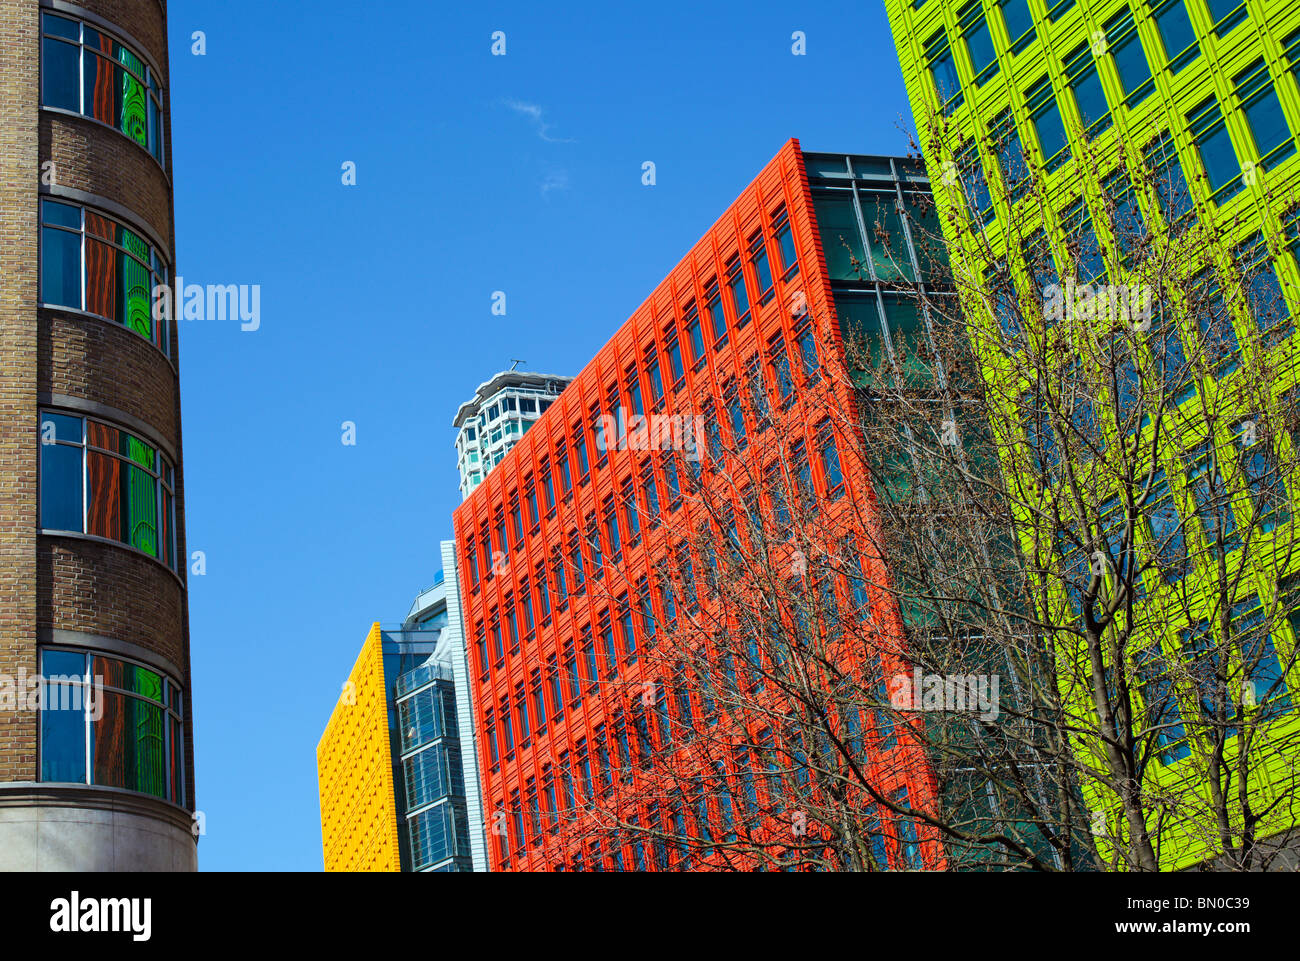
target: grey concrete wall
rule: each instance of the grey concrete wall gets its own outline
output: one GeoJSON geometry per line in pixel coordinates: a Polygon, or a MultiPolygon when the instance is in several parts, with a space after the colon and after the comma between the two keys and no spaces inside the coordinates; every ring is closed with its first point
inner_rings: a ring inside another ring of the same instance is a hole
{"type": "Polygon", "coordinates": [[[28,783],[0,785],[0,871],[138,871],[142,872],[193,871],[197,869],[197,849],[187,813],[173,805],[137,794],[113,789],[28,783]]]}

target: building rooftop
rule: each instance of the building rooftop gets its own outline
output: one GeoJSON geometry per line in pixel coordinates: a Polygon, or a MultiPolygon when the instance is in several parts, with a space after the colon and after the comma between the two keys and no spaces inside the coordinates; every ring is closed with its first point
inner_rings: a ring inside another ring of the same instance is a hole
{"type": "Polygon", "coordinates": [[[480,384],[476,390],[475,397],[460,406],[453,421],[453,426],[459,428],[467,418],[477,414],[482,404],[488,401],[500,391],[509,387],[530,387],[558,395],[574,378],[569,376],[514,370],[500,371],[490,379],[480,384]]]}

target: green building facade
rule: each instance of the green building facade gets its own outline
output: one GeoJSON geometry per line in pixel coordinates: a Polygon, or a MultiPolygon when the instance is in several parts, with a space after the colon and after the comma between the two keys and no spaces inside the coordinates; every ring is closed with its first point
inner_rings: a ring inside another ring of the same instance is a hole
{"type": "MultiPolygon", "coordinates": [[[[1295,142],[1300,123],[1300,0],[886,0],[886,7],[955,273],[974,279],[1005,270],[1027,316],[1038,313],[1054,284],[1124,281],[1134,268],[1118,225],[1127,220],[1149,239],[1146,253],[1164,251],[1219,308],[1224,322],[1216,361],[1182,383],[1168,414],[1174,432],[1204,431],[1202,447],[1159,458],[1160,498],[1189,541],[1220,541],[1234,585],[1230,632],[1267,620],[1243,649],[1241,667],[1261,703],[1246,702],[1255,715],[1259,763],[1245,776],[1252,812],[1268,812],[1251,829],[1286,846],[1294,828],[1300,718],[1293,703],[1295,650],[1300,636],[1300,555],[1291,532],[1299,485],[1280,480],[1297,458],[1295,423],[1249,448],[1241,427],[1256,409],[1243,400],[1239,417],[1204,418],[1199,412],[1222,405],[1265,363],[1268,403],[1300,397],[1293,315],[1300,310],[1300,165],[1295,142]],[[1207,506],[1204,477],[1220,472],[1239,496],[1207,506]],[[1269,504],[1251,502],[1262,473],[1273,479],[1269,504]],[[1186,226],[1193,222],[1216,233],[1220,242],[1207,246],[1186,226]]],[[[1171,796],[1207,790],[1193,721],[1206,693],[1196,681],[1197,637],[1223,634],[1219,622],[1178,624],[1177,612],[1208,574],[1193,563],[1176,574],[1181,600],[1150,636],[1135,636],[1130,667],[1145,680],[1136,689],[1150,717],[1160,702],[1160,757],[1146,769],[1144,791],[1171,796]]],[[[995,357],[1009,331],[994,302],[967,291],[961,300],[987,383],[1010,374],[995,357]]],[[[1200,865],[1223,853],[1207,840],[1215,826],[1148,825],[1159,837],[1161,870],[1200,865]]],[[[1117,813],[1113,794],[1097,783],[1083,785],[1102,857],[1117,813]]],[[[1154,569],[1139,577],[1138,604],[1152,610],[1168,603],[1173,575],[1154,569]]],[[[1196,319],[1176,301],[1162,305],[1158,333],[1194,342],[1196,319]]],[[[1134,356],[1134,383],[1168,358],[1163,340],[1134,356]]],[[[1135,536],[1139,542],[1154,540],[1162,521],[1154,515],[1135,536]]],[[[1077,670],[1082,653],[1064,651],[1065,671],[1077,670]]],[[[1063,550],[1062,568],[1088,562],[1063,550]]],[[[1004,382],[995,393],[1004,399],[1016,392],[1004,382]]],[[[1033,448],[1031,426],[1020,439],[1033,448]]],[[[1003,472],[1016,469],[1004,453],[1003,472]]],[[[1135,435],[1154,429],[1144,420],[1135,435]]]]}

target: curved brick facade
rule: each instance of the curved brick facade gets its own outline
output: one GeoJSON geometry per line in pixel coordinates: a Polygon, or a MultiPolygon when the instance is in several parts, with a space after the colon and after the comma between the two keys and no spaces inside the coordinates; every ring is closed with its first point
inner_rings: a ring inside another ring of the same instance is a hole
{"type": "MultiPolygon", "coordinates": [[[[0,271],[7,279],[0,297],[0,478],[0,673],[37,672],[39,642],[128,656],[172,675],[184,690],[185,807],[194,810],[193,745],[189,699],[189,652],[177,336],[172,326],[169,357],[144,337],[113,321],[70,310],[41,308],[39,198],[80,204],[113,219],[153,245],[175,273],[170,156],[170,114],[165,5],[157,0],[0,0],[0,111],[0,271]],[[124,543],[84,535],[40,533],[38,407],[91,417],[128,432],[162,451],[175,470],[176,573],[159,560],[124,543]],[[111,125],[42,105],[40,83],[42,12],[78,20],[123,44],[151,68],[161,87],[165,168],[149,151],[111,125]]],[[[0,785],[39,782],[42,778],[37,712],[0,711],[0,785]]],[[[111,831],[88,839],[85,867],[126,863],[193,866],[193,846],[185,853],[184,810],[164,800],[174,824],[138,834],[171,847],[154,855],[124,858],[111,831]]],[[[71,788],[79,799],[73,806],[111,810],[122,803],[98,787],[71,788]]],[[[6,821],[0,818],[0,847],[6,846],[6,821]]],[[[131,816],[150,818],[148,804],[131,816]]]]}

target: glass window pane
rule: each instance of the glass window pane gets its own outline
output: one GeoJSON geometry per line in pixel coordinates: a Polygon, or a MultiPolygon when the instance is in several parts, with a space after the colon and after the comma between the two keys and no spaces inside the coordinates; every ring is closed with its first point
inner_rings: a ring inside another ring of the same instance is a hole
{"type": "Polygon", "coordinates": [[[895,355],[905,380],[909,383],[925,382],[930,372],[924,359],[925,329],[918,303],[914,298],[886,297],[884,301],[885,314],[895,355]]]}
{"type": "Polygon", "coordinates": [[[42,102],[45,106],[75,111],[80,111],[79,88],[79,50],[77,46],[47,37],[42,43],[42,102]]]}
{"type": "Polygon", "coordinates": [[[1194,57],[1185,59],[1178,56],[1195,42],[1195,36],[1185,4],[1185,0],[1174,0],[1154,15],[1156,22],[1172,70],[1177,71],[1194,57]]]}
{"type": "Polygon", "coordinates": [[[42,15],[42,28],[45,33],[51,34],[71,40],[78,41],[80,37],[80,27],[76,21],[46,13],[42,15]]]}
{"type": "Polygon", "coordinates": [[[867,230],[872,261],[877,278],[882,281],[915,279],[896,201],[893,195],[886,196],[863,194],[861,198],[863,217],[867,230]]]}
{"type": "Polygon", "coordinates": [[[86,783],[85,713],[81,686],[61,684],[46,684],[43,690],[42,710],[40,716],[41,780],[48,782],[86,783]]]}
{"type": "Polygon", "coordinates": [[[40,481],[41,529],[83,532],[83,507],[82,448],[58,444],[41,443],[40,481]]]}
{"type": "Polygon", "coordinates": [[[42,303],[81,309],[81,297],[81,235],[46,227],[42,232],[42,265],[41,296],[42,303]]]}
{"type": "Polygon", "coordinates": [[[824,196],[813,199],[829,274],[831,281],[844,280],[868,279],[865,266],[866,259],[861,236],[851,196],[824,196]],[[855,259],[859,267],[854,267],[855,259]]]}
{"type": "Polygon", "coordinates": [[[43,650],[41,656],[41,672],[47,678],[76,677],[84,677],[86,670],[86,658],[84,654],[74,651],[43,650]]]}
{"type": "Polygon", "coordinates": [[[99,720],[91,720],[91,750],[93,779],[92,783],[125,788],[162,797],[167,796],[164,759],[164,713],[161,707],[128,695],[105,691],[102,696],[103,712],[99,720]]]}

